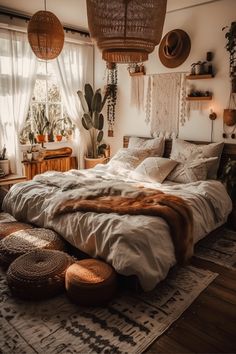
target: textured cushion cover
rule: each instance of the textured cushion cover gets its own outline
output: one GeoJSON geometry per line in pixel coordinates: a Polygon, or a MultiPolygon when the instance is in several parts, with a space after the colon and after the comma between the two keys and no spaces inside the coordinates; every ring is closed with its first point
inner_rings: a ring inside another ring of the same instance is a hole
{"type": "Polygon", "coordinates": [[[71,300],[79,304],[88,306],[105,304],[107,302],[113,297],[116,291],[117,287],[116,273],[112,267],[106,263],[99,260],[93,259],[84,259],[73,264],[67,269],[66,274],[66,288],[68,296],[71,300]]]}
{"type": "Polygon", "coordinates": [[[158,156],[163,156],[164,150],[165,142],[164,138],[148,138],[134,137],[130,137],[129,140],[128,148],[150,149],[153,150],[153,155],[158,156]]]}
{"type": "Polygon", "coordinates": [[[151,182],[157,182],[162,183],[169,174],[175,167],[178,163],[178,162],[167,158],[157,157],[148,157],[133,171],[130,173],[129,177],[140,181],[151,182]]]}
{"type": "Polygon", "coordinates": [[[186,183],[198,181],[207,179],[208,169],[208,163],[216,160],[217,158],[215,157],[213,158],[209,158],[194,160],[193,161],[189,160],[188,160],[184,163],[178,163],[178,164],[168,176],[167,179],[175,182],[186,183]]]}
{"type": "Polygon", "coordinates": [[[152,156],[152,150],[148,149],[143,150],[141,149],[126,148],[122,148],[118,150],[118,151],[113,157],[108,164],[109,168],[111,168],[115,170],[121,169],[132,170],[136,168],[143,160],[149,156],[152,156]]]}
{"type": "Polygon", "coordinates": [[[13,216],[8,213],[4,212],[1,212],[0,215],[0,223],[5,222],[9,222],[16,221],[16,220],[13,216]]]}
{"type": "Polygon", "coordinates": [[[72,258],[64,252],[52,250],[37,250],[21,256],[11,263],[7,272],[7,282],[13,294],[18,297],[29,300],[42,300],[56,295],[65,290],[65,274],[66,270],[73,262],[72,258]]]}
{"type": "Polygon", "coordinates": [[[33,227],[32,226],[28,224],[15,221],[7,221],[5,222],[1,222],[0,225],[0,239],[1,239],[9,235],[14,232],[21,230],[29,229],[33,227]]]}
{"type": "Polygon", "coordinates": [[[61,237],[55,232],[51,230],[42,228],[35,228],[33,229],[29,229],[17,231],[11,234],[0,241],[0,264],[7,266],[14,260],[18,257],[24,254],[32,251],[38,249],[44,249],[65,250],[65,243],[61,237]]]}
{"type": "Polygon", "coordinates": [[[172,143],[172,149],[170,157],[172,159],[183,163],[187,160],[193,160],[200,159],[204,158],[217,157],[217,159],[213,161],[209,161],[207,164],[207,178],[212,179],[216,179],[222,151],[224,144],[223,142],[207,144],[208,145],[199,145],[187,142],[183,140],[179,139],[174,139],[172,143]]]}

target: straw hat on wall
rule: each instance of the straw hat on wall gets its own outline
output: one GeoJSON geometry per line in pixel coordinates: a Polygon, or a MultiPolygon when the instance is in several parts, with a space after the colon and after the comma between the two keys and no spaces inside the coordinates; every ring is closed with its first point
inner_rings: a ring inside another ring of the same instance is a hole
{"type": "Polygon", "coordinates": [[[173,68],[177,67],[183,63],[187,58],[190,52],[191,46],[191,42],[190,38],[186,32],[180,29],[176,29],[167,33],[163,38],[160,44],[159,49],[159,57],[163,65],[169,68],[173,68]]]}

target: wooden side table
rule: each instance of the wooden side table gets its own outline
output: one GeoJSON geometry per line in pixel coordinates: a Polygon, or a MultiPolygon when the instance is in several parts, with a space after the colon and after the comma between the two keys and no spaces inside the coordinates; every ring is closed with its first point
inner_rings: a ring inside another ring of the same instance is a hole
{"type": "Polygon", "coordinates": [[[27,180],[26,176],[22,176],[14,174],[10,174],[4,177],[0,178],[0,186],[9,186],[9,187],[14,184],[26,181],[27,180]]]}

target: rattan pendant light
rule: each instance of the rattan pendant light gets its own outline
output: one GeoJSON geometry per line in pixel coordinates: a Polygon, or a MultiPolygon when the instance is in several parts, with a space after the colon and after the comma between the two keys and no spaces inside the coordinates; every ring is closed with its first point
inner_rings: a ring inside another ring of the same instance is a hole
{"type": "Polygon", "coordinates": [[[102,58],[108,62],[122,63],[142,62],[148,59],[148,54],[152,52],[161,39],[166,10],[166,6],[167,0],[87,0],[87,10],[89,30],[92,38],[93,38],[102,52],[102,58]]]}
{"type": "Polygon", "coordinates": [[[34,14],[29,22],[27,32],[28,30],[28,39],[31,47],[36,56],[41,59],[48,60],[56,58],[60,53],[63,47],[64,43],[64,32],[63,27],[60,22],[58,18],[51,12],[46,10],[46,0],[45,1],[45,11],[39,11],[34,14]]]}

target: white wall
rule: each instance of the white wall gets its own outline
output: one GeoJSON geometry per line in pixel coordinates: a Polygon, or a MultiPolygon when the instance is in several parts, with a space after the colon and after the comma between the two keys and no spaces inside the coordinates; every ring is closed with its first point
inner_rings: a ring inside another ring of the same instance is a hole
{"type": "MultiPolygon", "coordinates": [[[[225,49],[225,42],[224,33],[221,28],[235,20],[236,8],[236,0],[222,0],[215,2],[173,12],[167,13],[163,33],[163,35],[169,31],[177,28],[185,30],[190,36],[192,45],[190,54],[186,61],[180,66],[174,69],[169,69],[163,66],[160,61],[158,55],[158,45],[153,53],[149,56],[149,60],[145,64],[147,74],[152,74],[170,72],[178,72],[189,71],[191,63],[201,60],[205,60],[207,51],[212,51],[214,54],[213,65],[216,71],[216,75],[214,79],[193,82],[199,89],[212,91],[214,96],[211,105],[217,114],[217,118],[214,122],[213,141],[217,141],[222,140],[223,124],[223,109],[227,107],[230,92],[229,65],[229,56],[225,49]]],[[[135,108],[130,106],[130,89],[131,79],[128,73],[127,66],[123,64],[118,66],[118,99],[116,111],[116,120],[115,133],[113,138],[106,137],[107,133],[105,135],[106,142],[111,143],[112,153],[122,146],[122,141],[123,135],[150,135],[150,127],[145,124],[145,112],[139,113],[135,108]]],[[[210,141],[211,135],[211,122],[208,118],[209,112],[209,108],[202,112],[196,111],[192,112],[189,120],[184,127],[179,126],[179,137],[192,140],[210,141]]],[[[101,54],[96,48],[95,53],[95,83],[96,87],[101,87],[105,84],[104,77],[105,63],[101,58],[101,54]]],[[[224,139],[228,142],[236,143],[234,139],[224,139]]]]}

